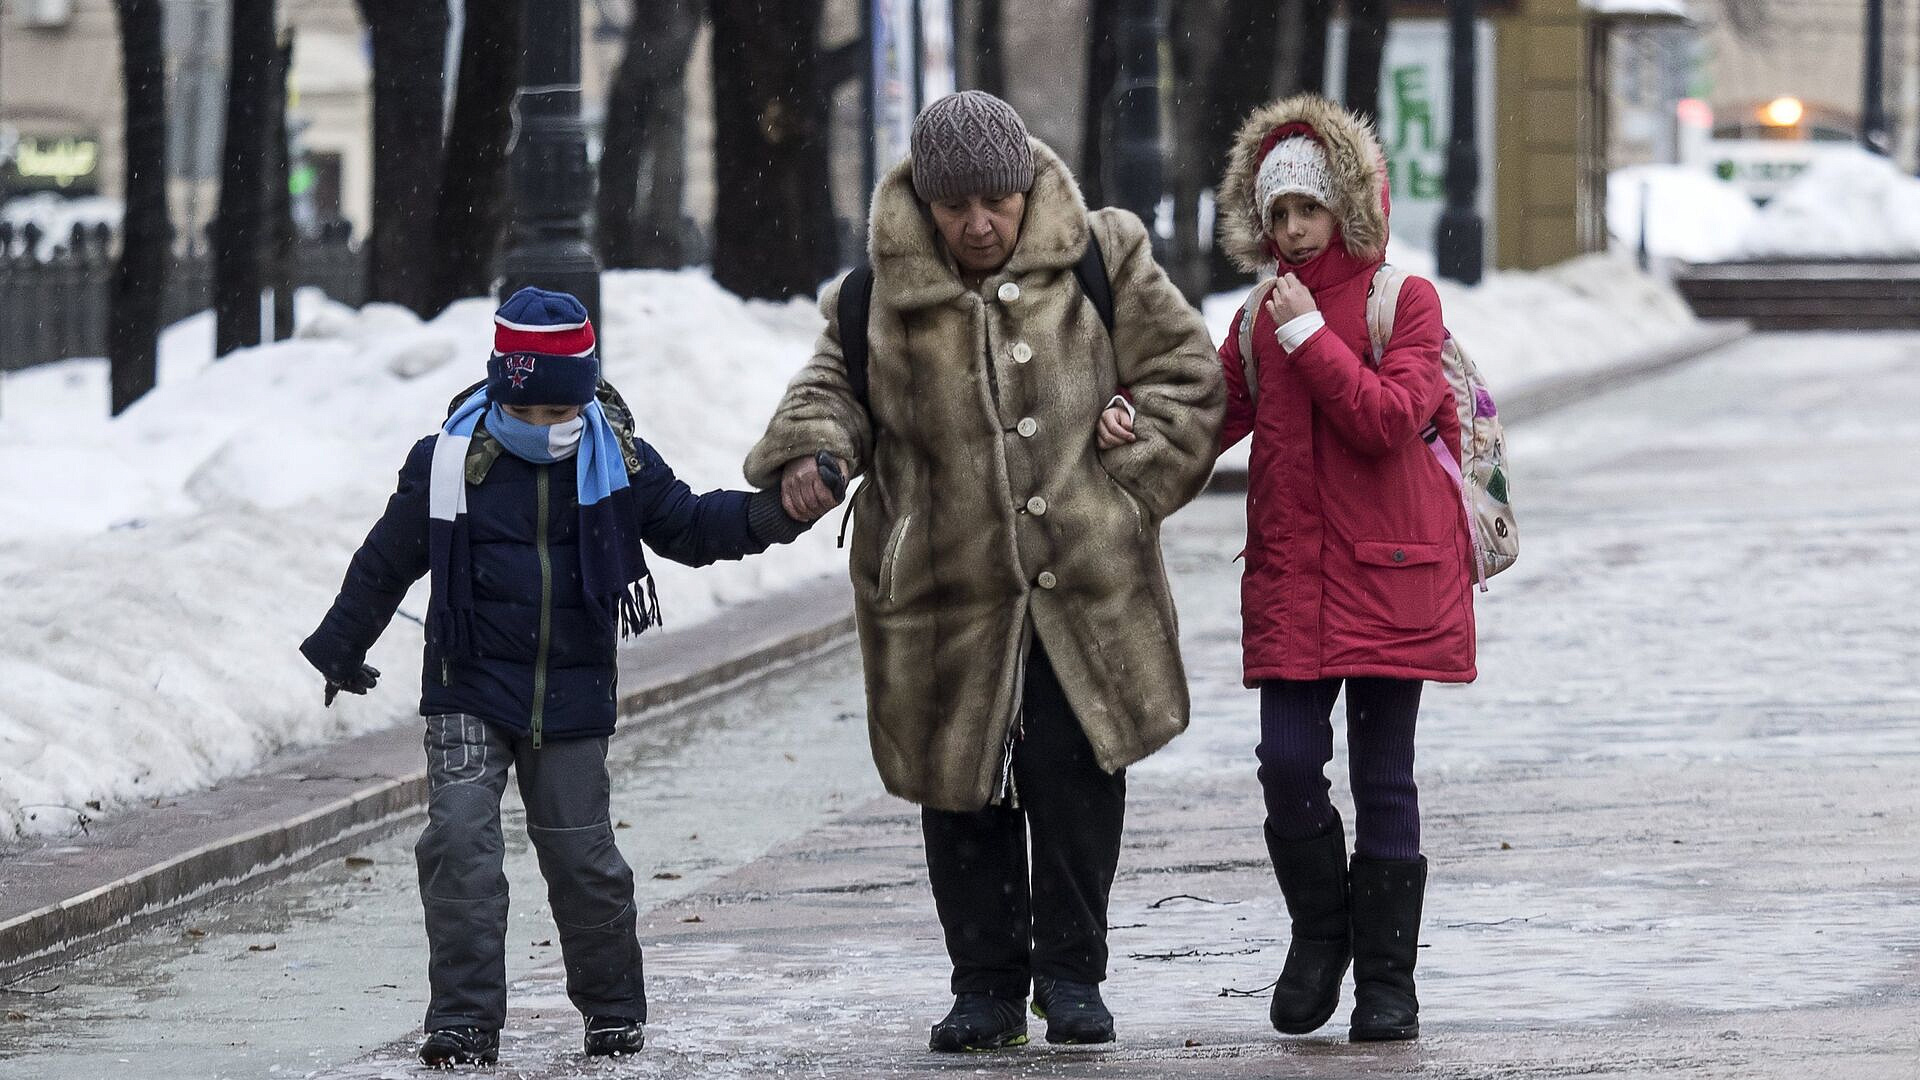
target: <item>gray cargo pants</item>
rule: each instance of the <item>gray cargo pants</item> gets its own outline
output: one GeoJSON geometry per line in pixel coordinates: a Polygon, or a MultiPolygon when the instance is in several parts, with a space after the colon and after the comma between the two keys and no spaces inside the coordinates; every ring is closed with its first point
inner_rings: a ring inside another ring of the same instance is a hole
{"type": "Polygon", "coordinates": [[[429,973],[431,995],[424,1030],[463,1026],[500,1030],[506,1019],[505,938],[509,913],[500,807],[509,765],[514,767],[562,948],[570,1000],[583,1015],[647,1019],[632,872],[616,848],[610,819],[606,737],[547,741],[538,749],[470,715],[428,716],[425,740],[430,788],[429,821],[415,849],[430,952],[429,973]]]}

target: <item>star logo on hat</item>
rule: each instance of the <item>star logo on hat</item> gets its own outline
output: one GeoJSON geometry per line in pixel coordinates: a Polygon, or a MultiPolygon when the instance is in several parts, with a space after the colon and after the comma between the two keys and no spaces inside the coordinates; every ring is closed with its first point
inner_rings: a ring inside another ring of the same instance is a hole
{"type": "Polygon", "coordinates": [[[512,355],[503,358],[503,366],[515,388],[524,388],[527,380],[535,371],[535,357],[528,355],[512,355]]]}

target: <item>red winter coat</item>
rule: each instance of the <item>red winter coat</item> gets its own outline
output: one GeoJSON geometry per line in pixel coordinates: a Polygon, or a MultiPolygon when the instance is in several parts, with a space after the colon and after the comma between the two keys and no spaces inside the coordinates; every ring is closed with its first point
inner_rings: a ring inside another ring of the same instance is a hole
{"type": "MultiPolygon", "coordinates": [[[[1312,292],[1327,324],[1289,355],[1276,340],[1276,324],[1262,305],[1251,335],[1257,355],[1258,403],[1249,402],[1236,329],[1219,349],[1229,393],[1222,450],[1252,433],[1247,543],[1242,591],[1245,682],[1374,676],[1465,682],[1476,678],[1469,533],[1458,488],[1419,435],[1431,421],[1457,458],[1460,426],[1439,357],[1445,333],[1437,293],[1427,280],[1409,277],[1400,295],[1393,334],[1378,368],[1362,358],[1370,353],[1364,308],[1379,254],[1352,252],[1339,233],[1324,252],[1293,271],[1312,292]]],[[[1385,193],[1368,193],[1384,211],[1385,193]]]]}

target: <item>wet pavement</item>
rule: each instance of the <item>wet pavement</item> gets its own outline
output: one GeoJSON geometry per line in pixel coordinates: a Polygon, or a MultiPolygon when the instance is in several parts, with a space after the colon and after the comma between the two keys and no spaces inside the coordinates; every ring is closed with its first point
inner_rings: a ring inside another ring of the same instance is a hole
{"type": "MultiPolygon", "coordinates": [[[[1524,558],[1481,602],[1481,681],[1429,690],[1419,745],[1425,850],[1433,864],[1419,969],[1424,1036],[1414,1045],[1348,1046],[1341,1012],[1321,1034],[1284,1040],[1267,1029],[1262,996],[1285,954],[1285,925],[1259,836],[1256,695],[1239,687],[1237,564],[1243,513],[1235,497],[1210,496],[1169,522],[1166,538],[1196,702],[1193,730],[1130,774],[1129,827],[1111,912],[1117,1046],[1086,1051],[1035,1045],[990,1056],[935,1057],[924,1050],[926,1025],[946,1008],[945,964],[910,806],[872,795],[852,650],[682,714],[626,745],[617,775],[621,843],[642,878],[652,1022],[644,1054],[617,1062],[583,1060],[565,996],[530,854],[514,849],[513,1007],[498,1076],[1426,1076],[1920,1077],[1920,585],[1920,335],[1761,335],[1692,366],[1511,431],[1524,558]]],[[[0,1076],[410,1076],[424,953],[407,842],[394,840],[337,865],[33,981],[58,992],[0,1003],[25,1017],[0,1023],[0,1076]]]]}

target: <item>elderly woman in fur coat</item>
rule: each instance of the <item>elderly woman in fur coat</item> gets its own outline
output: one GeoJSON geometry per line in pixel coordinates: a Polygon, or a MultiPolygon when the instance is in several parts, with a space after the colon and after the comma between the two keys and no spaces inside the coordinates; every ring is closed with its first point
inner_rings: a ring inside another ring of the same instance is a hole
{"type": "Polygon", "coordinates": [[[953,1010],[930,1033],[934,1051],[992,1049],[1026,1042],[1025,1005],[1030,984],[1050,1042],[1110,1042],[1114,1024],[1097,988],[1107,973],[1106,910],[1123,828],[1124,770],[1185,729],[1189,705],[1173,607],[1159,549],[1159,524],[1203,488],[1216,453],[1225,389],[1205,326],[1152,259],[1147,231],[1136,216],[1114,208],[1088,212],[1070,172],[1003,100],[973,90],[936,101],[915,121],[910,155],[878,185],[870,214],[871,300],[864,327],[841,326],[840,282],[820,298],[829,324],[744,467],[755,486],[780,485],[790,511],[808,521],[834,504],[813,463],[822,450],[867,479],[854,498],[850,565],[865,672],[872,753],[887,790],[921,806],[930,880],[952,963],[953,1010]],[[1088,432],[1119,386],[1127,386],[1137,439],[1102,451],[1088,432]],[[1111,331],[1083,283],[1091,244],[1111,291],[1111,331]],[[844,357],[851,334],[868,344],[864,401],[844,357]]]}
{"type": "MultiPolygon", "coordinates": [[[[1356,978],[1350,1037],[1356,1041],[1416,1038],[1419,1012],[1413,977],[1426,875],[1413,770],[1415,726],[1423,681],[1466,682],[1476,677],[1469,533],[1459,490],[1428,440],[1459,459],[1459,423],[1442,363],[1443,325],[1435,288],[1418,277],[1403,278],[1388,340],[1375,344],[1368,326],[1368,297],[1382,276],[1389,206],[1381,152],[1368,125],[1331,101],[1303,94],[1257,109],[1239,130],[1218,195],[1221,242],[1242,267],[1262,277],[1219,352],[1229,395],[1222,450],[1252,434],[1243,596],[1244,679],[1261,694],[1261,739],[1257,750],[1270,857],[1292,920],[1292,943],[1271,1002],[1271,1022],[1281,1033],[1309,1033],[1331,1019],[1349,962],[1356,978]],[[1332,757],[1331,711],[1343,689],[1356,822],[1352,861],[1323,770],[1332,757]]],[[[1125,429],[1124,416],[1108,413],[1102,429],[1125,429]]]]}

